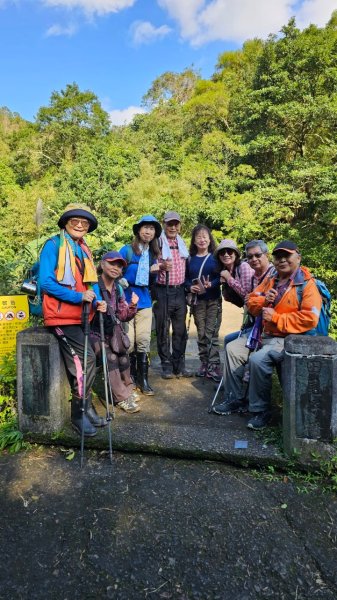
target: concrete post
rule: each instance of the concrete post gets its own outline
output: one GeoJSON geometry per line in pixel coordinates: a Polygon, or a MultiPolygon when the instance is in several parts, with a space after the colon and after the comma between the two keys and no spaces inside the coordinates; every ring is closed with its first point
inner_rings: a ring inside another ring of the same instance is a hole
{"type": "Polygon", "coordinates": [[[284,369],[282,369],[284,403],[283,408],[283,436],[285,452],[290,455],[296,450],[300,452],[300,456],[307,459],[311,457],[313,452],[321,456],[328,456],[331,451],[331,444],[337,436],[337,344],[332,338],[320,336],[288,335],[285,341],[285,352],[284,369]]]}
{"type": "Polygon", "coordinates": [[[65,424],[70,421],[70,389],[63,361],[56,338],[43,327],[35,327],[20,332],[17,336],[17,384],[19,429],[24,432],[51,434],[62,430],[65,424]]]}

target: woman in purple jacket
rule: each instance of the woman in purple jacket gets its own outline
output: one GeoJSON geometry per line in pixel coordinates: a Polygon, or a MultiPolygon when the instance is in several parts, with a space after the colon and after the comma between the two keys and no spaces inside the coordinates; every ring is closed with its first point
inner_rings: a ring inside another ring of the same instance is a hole
{"type": "MultiPolygon", "coordinates": [[[[127,264],[123,257],[117,251],[110,251],[103,255],[98,271],[100,275],[98,283],[102,295],[108,305],[108,309],[104,316],[105,346],[110,383],[116,406],[128,413],[134,413],[140,410],[137,403],[138,397],[135,393],[130,373],[130,362],[127,350],[121,347],[119,352],[113,351],[111,342],[114,329],[114,324],[112,316],[123,322],[131,320],[135,316],[137,309],[138,296],[132,291],[130,305],[126,301],[123,290],[118,280],[122,275],[122,270],[127,264]]],[[[97,315],[92,322],[91,343],[97,358],[101,361],[101,342],[99,333],[100,329],[99,319],[97,315]]]]}

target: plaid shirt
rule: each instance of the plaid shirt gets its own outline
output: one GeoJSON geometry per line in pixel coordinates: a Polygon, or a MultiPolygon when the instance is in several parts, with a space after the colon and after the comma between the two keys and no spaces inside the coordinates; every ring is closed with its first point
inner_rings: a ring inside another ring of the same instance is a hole
{"type": "Polygon", "coordinates": [[[267,269],[258,277],[255,273],[252,278],[252,283],[250,292],[254,290],[263,280],[268,274],[271,275],[274,271],[275,269],[273,264],[269,262],[267,269]]]}
{"type": "MultiPolygon", "coordinates": [[[[186,259],[181,257],[179,253],[177,242],[175,239],[168,239],[168,243],[171,250],[172,258],[172,269],[169,273],[169,278],[168,285],[181,285],[185,282],[186,259]]],[[[161,285],[166,285],[166,271],[160,271],[157,278],[157,283],[161,285]]],[[[163,262],[163,260],[160,256],[159,263],[163,262]]]]}
{"type": "MultiPolygon", "coordinates": [[[[243,261],[240,264],[239,272],[240,270],[240,276],[236,268],[235,277],[231,276],[227,282],[230,287],[240,296],[244,299],[247,294],[251,292],[252,278],[255,272],[248,264],[247,262],[243,261]]],[[[224,297],[226,300],[226,291],[224,287],[223,292],[224,297]]]]}

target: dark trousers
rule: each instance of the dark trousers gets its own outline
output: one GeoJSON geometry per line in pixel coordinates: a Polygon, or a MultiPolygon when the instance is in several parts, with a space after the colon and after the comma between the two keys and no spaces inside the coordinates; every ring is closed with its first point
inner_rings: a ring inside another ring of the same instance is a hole
{"type": "Polygon", "coordinates": [[[156,286],[156,301],[153,308],[156,322],[157,347],[159,356],[163,367],[167,369],[172,367],[174,373],[179,373],[184,366],[186,345],[187,341],[186,322],[186,316],[187,310],[184,287],[176,287],[156,286]],[[171,344],[169,334],[171,324],[172,330],[172,337],[171,344]],[[172,345],[172,352],[170,347],[172,345]]]}
{"type": "MultiPolygon", "coordinates": [[[[83,397],[83,378],[84,352],[85,338],[81,325],[61,325],[63,326],[51,327],[49,329],[57,338],[65,365],[72,393],[78,397],[83,397]]],[[[87,367],[86,398],[94,382],[96,371],[96,357],[88,339],[87,367]]]]}

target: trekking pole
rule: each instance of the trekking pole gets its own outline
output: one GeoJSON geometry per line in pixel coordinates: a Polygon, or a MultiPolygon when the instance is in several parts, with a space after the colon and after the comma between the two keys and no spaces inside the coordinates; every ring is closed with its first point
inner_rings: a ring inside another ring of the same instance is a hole
{"type": "MultiPolygon", "coordinates": [[[[109,399],[108,380],[110,384],[108,373],[107,362],[106,350],[105,346],[104,323],[104,316],[102,312],[99,312],[100,337],[101,339],[101,351],[103,367],[103,374],[105,395],[106,411],[106,418],[108,425],[109,454],[111,466],[112,464],[112,433],[111,422],[112,418],[110,414],[109,407],[109,399]]],[[[113,407],[113,400],[111,394],[110,396],[111,402],[113,407]]],[[[111,387],[110,389],[110,395],[111,393],[111,387]]]]}
{"type": "Polygon", "coordinates": [[[84,418],[86,401],[87,375],[88,346],[89,334],[89,323],[90,303],[86,301],[83,304],[83,321],[84,343],[83,373],[83,388],[81,410],[82,415],[81,416],[82,425],[81,428],[81,438],[80,461],[80,467],[82,468],[83,464],[84,454],[84,418]]]}
{"type": "Polygon", "coordinates": [[[214,396],[211,404],[208,410],[208,413],[212,413],[213,407],[215,403],[217,397],[220,391],[221,387],[223,383],[223,374],[222,377],[220,381],[216,390],[216,392],[214,396]]]}
{"type": "MultiPolygon", "coordinates": [[[[213,407],[215,403],[217,397],[223,384],[224,378],[222,374],[222,377],[220,381],[216,390],[216,392],[209,407],[208,412],[209,414],[212,413],[213,407]]],[[[242,334],[242,328],[240,331],[237,340],[242,334]]],[[[226,353],[226,350],[225,351],[226,353]]]]}
{"type": "Polygon", "coordinates": [[[164,336],[167,349],[168,357],[170,354],[170,348],[169,329],[170,329],[169,324],[169,310],[168,306],[169,302],[168,292],[169,286],[169,271],[165,271],[165,289],[166,293],[165,304],[165,334],[164,336]]]}

